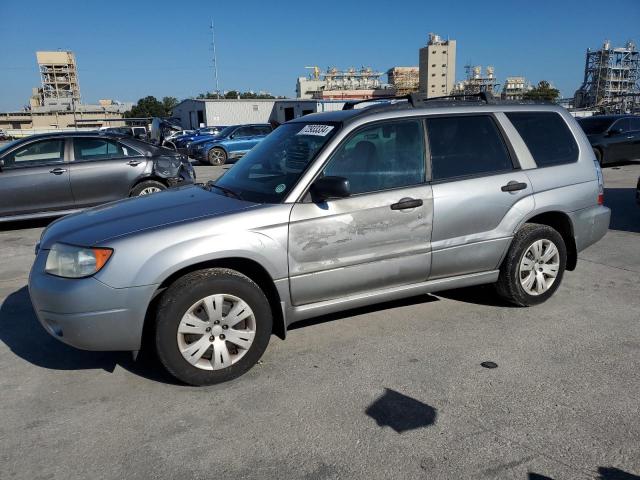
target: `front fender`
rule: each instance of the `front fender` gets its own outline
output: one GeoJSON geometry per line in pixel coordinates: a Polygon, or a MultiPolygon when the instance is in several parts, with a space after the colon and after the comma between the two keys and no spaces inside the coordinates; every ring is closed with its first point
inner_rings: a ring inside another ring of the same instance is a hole
{"type": "Polygon", "coordinates": [[[212,225],[209,219],[175,227],[170,227],[141,233],[117,240],[110,246],[114,251],[111,261],[95,276],[101,281],[115,288],[123,288],[142,285],[159,284],[178,271],[195,264],[228,258],[243,258],[257,262],[265,269],[274,281],[288,277],[287,247],[288,215],[290,205],[283,204],[271,209],[268,213],[259,209],[239,215],[237,219],[232,219],[212,225]],[[241,229],[243,223],[253,223],[262,216],[267,217],[261,220],[275,220],[271,225],[247,229],[241,229]]]}

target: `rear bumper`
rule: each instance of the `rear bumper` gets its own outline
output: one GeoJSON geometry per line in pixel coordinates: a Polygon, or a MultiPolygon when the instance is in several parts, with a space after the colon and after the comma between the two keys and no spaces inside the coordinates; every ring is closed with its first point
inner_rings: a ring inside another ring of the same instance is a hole
{"type": "Polygon", "coordinates": [[[600,240],[607,232],[610,222],[611,211],[607,207],[599,205],[569,213],[574,229],[574,235],[576,243],[577,251],[581,251],[600,240]]]}
{"type": "Polygon", "coordinates": [[[47,332],[60,341],[80,349],[99,351],[128,351],[139,350],[141,345],[142,331],[147,308],[158,286],[152,285],[118,289],[113,288],[92,277],[80,279],[66,279],[46,274],[44,268],[48,251],[44,250],[39,252],[29,278],[29,292],[34,309],[40,322],[47,332]]]}

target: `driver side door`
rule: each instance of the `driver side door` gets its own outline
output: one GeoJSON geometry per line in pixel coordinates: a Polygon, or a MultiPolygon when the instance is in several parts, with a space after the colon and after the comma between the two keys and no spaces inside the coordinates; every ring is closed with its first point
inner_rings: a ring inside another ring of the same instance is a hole
{"type": "Polygon", "coordinates": [[[295,204],[292,209],[289,228],[289,265],[291,297],[294,305],[302,305],[427,280],[430,267],[430,240],[433,212],[433,199],[430,185],[426,181],[424,129],[421,120],[403,120],[369,125],[355,132],[340,145],[323,170],[322,175],[344,177],[350,182],[351,195],[346,198],[332,199],[315,203],[311,199],[295,204]]]}

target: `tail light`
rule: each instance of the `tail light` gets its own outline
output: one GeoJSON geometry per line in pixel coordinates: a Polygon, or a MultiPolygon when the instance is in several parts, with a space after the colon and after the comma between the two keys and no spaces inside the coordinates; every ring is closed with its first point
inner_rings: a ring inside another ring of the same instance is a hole
{"type": "Polygon", "coordinates": [[[597,176],[598,185],[598,189],[597,204],[600,205],[604,205],[604,185],[602,171],[599,162],[596,161],[594,162],[597,176]]]}

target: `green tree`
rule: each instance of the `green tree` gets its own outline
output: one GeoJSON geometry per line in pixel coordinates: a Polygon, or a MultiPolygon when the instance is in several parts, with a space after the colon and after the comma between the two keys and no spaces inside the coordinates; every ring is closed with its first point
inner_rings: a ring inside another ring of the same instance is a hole
{"type": "Polygon", "coordinates": [[[171,116],[172,112],[175,107],[179,102],[177,98],[169,96],[165,96],[162,100],[162,104],[164,108],[166,117],[167,116],[171,116]]]}
{"type": "Polygon", "coordinates": [[[139,99],[136,105],[133,106],[131,110],[125,113],[125,118],[161,117],[168,116],[163,104],[152,95],[139,99]]]}
{"type": "Polygon", "coordinates": [[[561,95],[558,89],[552,87],[548,81],[542,80],[533,89],[528,92],[524,94],[523,98],[527,100],[544,101],[549,101],[554,102],[561,95]]]}

